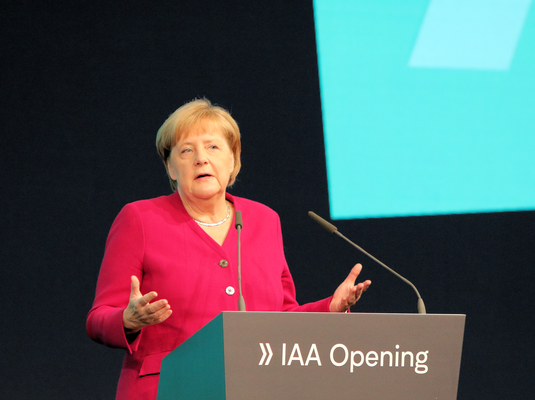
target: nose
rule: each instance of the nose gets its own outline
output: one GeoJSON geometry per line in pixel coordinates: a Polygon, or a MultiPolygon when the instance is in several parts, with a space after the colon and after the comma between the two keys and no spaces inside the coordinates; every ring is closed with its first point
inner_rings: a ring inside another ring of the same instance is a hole
{"type": "Polygon", "coordinates": [[[207,153],[205,149],[200,149],[196,152],[195,165],[200,165],[207,164],[208,162],[208,158],[207,153]]]}

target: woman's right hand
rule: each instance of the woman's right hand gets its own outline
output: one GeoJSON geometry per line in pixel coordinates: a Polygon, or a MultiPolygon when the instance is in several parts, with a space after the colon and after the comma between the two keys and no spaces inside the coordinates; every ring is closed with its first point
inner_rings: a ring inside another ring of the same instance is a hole
{"type": "Polygon", "coordinates": [[[137,333],[141,328],[160,323],[166,320],[172,313],[171,307],[165,299],[150,303],[154,299],[157,297],[157,293],[153,291],[143,295],[140,291],[140,282],[134,274],[131,278],[131,290],[129,303],[123,314],[123,324],[125,329],[128,334],[137,333]]]}

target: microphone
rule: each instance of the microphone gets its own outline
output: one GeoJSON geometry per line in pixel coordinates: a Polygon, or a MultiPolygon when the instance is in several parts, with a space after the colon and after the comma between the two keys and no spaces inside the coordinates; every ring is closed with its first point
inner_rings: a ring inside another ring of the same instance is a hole
{"type": "Polygon", "coordinates": [[[239,292],[239,300],[238,307],[239,311],[246,311],[245,303],[242,292],[241,281],[241,238],[240,240],[241,234],[241,230],[243,226],[241,211],[237,210],[235,216],[235,227],[238,233],[238,270],[239,292]]]}
{"type": "Polygon", "coordinates": [[[379,260],[351,241],[339,232],[337,228],[333,225],[322,218],[310,210],[308,213],[310,217],[330,233],[334,233],[349,243],[361,252],[363,253],[392,273],[409,285],[411,286],[416,293],[418,298],[418,314],[426,314],[426,311],[424,302],[415,286],[408,280],[390,268],[379,260]]]}

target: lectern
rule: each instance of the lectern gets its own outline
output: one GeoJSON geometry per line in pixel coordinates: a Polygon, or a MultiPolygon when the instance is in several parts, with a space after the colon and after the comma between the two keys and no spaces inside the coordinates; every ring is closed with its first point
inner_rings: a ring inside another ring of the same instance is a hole
{"type": "Polygon", "coordinates": [[[163,359],[157,400],[301,400],[327,400],[343,398],[374,400],[456,400],[465,320],[465,315],[411,314],[362,314],[231,312],[223,312],[175,350],[163,359]]]}

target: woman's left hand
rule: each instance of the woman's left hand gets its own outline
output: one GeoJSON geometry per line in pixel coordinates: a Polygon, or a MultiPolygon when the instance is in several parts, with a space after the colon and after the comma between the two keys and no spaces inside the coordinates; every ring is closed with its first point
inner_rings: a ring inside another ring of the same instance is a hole
{"type": "Polygon", "coordinates": [[[362,264],[356,264],[352,269],[347,277],[344,281],[337,289],[334,294],[329,307],[330,312],[345,312],[358,301],[364,291],[366,291],[371,284],[371,280],[367,280],[356,285],[355,284],[357,278],[360,273],[362,268],[362,264]]]}

